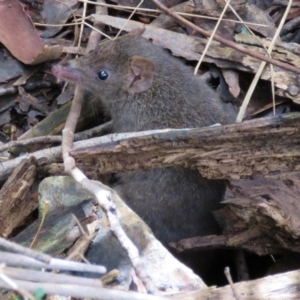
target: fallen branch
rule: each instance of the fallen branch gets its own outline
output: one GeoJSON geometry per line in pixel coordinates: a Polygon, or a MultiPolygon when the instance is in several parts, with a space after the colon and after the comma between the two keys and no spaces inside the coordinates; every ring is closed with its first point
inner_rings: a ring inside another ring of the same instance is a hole
{"type": "Polygon", "coordinates": [[[82,168],[88,173],[108,173],[176,166],[197,168],[203,176],[212,179],[239,179],[248,178],[252,175],[282,179],[293,177],[299,177],[300,151],[299,143],[300,133],[300,114],[295,113],[249,121],[240,124],[198,129],[166,130],[134,138],[124,139],[113,139],[105,144],[97,142],[90,148],[73,150],[71,154],[82,168]]]}
{"type": "MultiPolygon", "coordinates": [[[[195,129],[166,129],[132,133],[112,134],[75,143],[71,154],[87,174],[112,173],[116,172],[174,166],[182,166],[194,168],[198,168],[203,176],[214,179],[226,178],[231,179],[247,178],[254,174],[279,179],[284,179],[293,176],[299,177],[300,152],[299,143],[300,113],[292,113],[279,116],[263,118],[232,125],[195,129]]],[[[28,155],[4,162],[0,164],[0,178],[6,178],[24,157],[36,157],[40,166],[44,166],[45,171],[51,170],[49,164],[61,162],[61,147],[56,147],[39,151],[28,155]]]]}

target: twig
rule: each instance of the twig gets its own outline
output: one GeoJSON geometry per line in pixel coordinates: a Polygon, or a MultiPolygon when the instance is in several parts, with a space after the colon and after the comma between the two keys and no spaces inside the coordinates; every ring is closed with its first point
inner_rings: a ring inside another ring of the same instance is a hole
{"type": "Polygon", "coordinates": [[[5,239],[0,237],[0,246],[5,249],[9,251],[11,251],[15,253],[19,253],[35,259],[44,263],[49,264],[51,260],[51,256],[32,250],[17,244],[13,242],[11,242],[5,239]]]}
{"type": "MultiPolygon", "coordinates": [[[[61,160],[62,146],[58,146],[47,149],[40,150],[32,153],[9,160],[4,162],[0,162],[0,179],[3,179],[10,175],[17,165],[25,158],[29,158],[33,156],[38,160],[42,159],[42,160],[46,158],[46,162],[49,163],[60,162],[61,160]]],[[[82,148],[95,146],[99,143],[107,143],[122,140],[128,138],[140,137],[144,135],[149,135],[158,133],[162,133],[170,130],[175,132],[179,129],[164,129],[160,130],[154,130],[138,132],[131,133],[127,133],[111,134],[100,137],[93,138],[85,141],[79,141],[75,143],[75,148],[82,148]]],[[[106,123],[108,125],[112,123],[106,123]]],[[[38,137],[33,139],[39,139],[38,137]]]]}
{"type": "Polygon", "coordinates": [[[61,259],[51,258],[50,263],[44,263],[27,256],[23,255],[5,252],[0,252],[1,261],[7,265],[12,266],[36,268],[43,268],[47,269],[52,270],[56,269],[69,271],[86,272],[91,272],[95,273],[102,274],[106,273],[106,268],[102,266],[93,265],[89,265],[85,263],[83,263],[72,261],[68,261],[61,259]]]}
{"type": "Polygon", "coordinates": [[[150,293],[154,293],[157,289],[151,281],[142,264],[142,262],[139,256],[139,252],[137,248],[128,237],[122,227],[119,218],[119,214],[112,198],[117,197],[115,192],[99,182],[98,184],[88,179],[85,175],[76,165],[74,158],[70,156],[70,152],[73,146],[73,138],[76,125],[80,115],[83,98],[83,92],[77,85],[75,92],[71,108],[64,127],[63,132],[62,153],[65,170],[77,182],[85,189],[94,195],[102,209],[104,210],[110,223],[110,228],[119,241],[122,247],[127,253],[130,260],[137,274],[145,286],[146,290],[150,293]]]}
{"type": "Polygon", "coordinates": [[[114,38],[115,39],[117,39],[122,32],[126,25],[132,18],[136,12],[139,7],[143,4],[144,0],[141,0],[139,3],[131,13],[129,17],[127,19],[122,28],[121,27],[117,34],[114,38]]]}
{"type": "MultiPolygon", "coordinates": [[[[0,152],[2,152],[11,148],[21,146],[25,146],[35,144],[40,144],[57,143],[61,143],[63,137],[59,136],[43,136],[41,137],[36,137],[22,140],[12,141],[5,144],[1,144],[0,147],[0,152]]],[[[74,141],[78,141],[88,139],[93,137],[102,135],[111,131],[112,127],[112,121],[108,122],[100,125],[90,129],[82,132],[76,133],[74,137],[74,141]]]]}
{"type": "MultiPolygon", "coordinates": [[[[37,283],[25,281],[18,280],[14,280],[15,284],[20,288],[31,292],[35,292],[37,288],[41,288],[47,294],[52,294],[86,299],[87,298],[106,300],[122,300],[126,299],[135,300],[166,300],[165,297],[143,294],[129,291],[125,291],[110,289],[81,286],[75,286],[72,284],[45,283],[37,283]]],[[[0,287],[8,289],[11,289],[11,286],[7,284],[0,281],[0,287]]]]}
{"type": "Polygon", "coordinates": [[[62,138],[59,136],[42,136],[44,137],[39,137],[28,139],[13,141],[7,143],[0,146],[0,152],[2,152],[14,147],[21,146],[25,146],[33,144],[39,144],[56,143],[61,142],[62,138]]]}
{"type": "Polygon", "coordinates": [[[197,74],[201,64],[206,54],[211,43],[222,20],[227,9],[230,4],[230,0],[228,1],[227,1],[221,14],[212,32],[200,58],[194,71],[195,76],[197,74]]]}
{"type": "Polygon", "coordinates": [[[91,242],[95,236],[95,229],[91,234],[89,231],[87,232],[84,230],[80,222],[74,214],[72,214],[72,216],[76,222],[77,225],[81,233],[80,237],[75,243],[68,251],[67,260],[77,260],[81,259],[87,263],[89,263],[85,257],[84,258],[84,254],[91,242]]]}
{"type": "MultiPolygon", "coordinates": [[[[99,32],[103,32],[105,25],[102,23],[95,20],[93,26],[93,27],[97,29],[98,30],[92,30],[91,34],[90,35],[86,49],[86,53],[88,53],[92,50],[95,50],[102,36],[103,35],[99,32]]],[[[108,14],[108,10],[107,7],[99,5],[96,5],[96,12],[94,13],[101,15],[106,15],[108,14]]],[[[97,0],[97,3],[103,4],[106,2],[103,0],[97,0]]]]}
{"type": "Polygon", "coordinates": [[[2,273],[12,279],[22,280],[26,279],[27,281],[42,282],[53,283],[57,283],[72,284],[80,286],[102,287],[102,283],[101,280],[76,276],[67,275],[63,274],[59,274],[51,272],[47,272],[34,270],[17,268],[11,268],[7,267],[2,270],[2,273]]]}
{"type": "Polygon", "coordinates": [[[36,232],[34,237],[29,247],[31,249],[33,249],[35,245],[40,233],[45,220],[47,214],[49,209],[49,202],[45,201],[42,204],[42,210],[41,208],[42,213],[42,217],[41,217],[39,226],[37,232],[36,232]]]}
{"type": "MultiPolygon", "coordinates": [[[[23,297],[24,299],[35,300],[35,297],[24,289],[19,288],[19,286],[12,280],[7,276],[1,272],[0,273],[0,280],[2,280],[4,284],[6,284],[12,289],[23,297]]],[[[1,286],[1,282],[0,284],[1,286]]]]}
{"type": "Polygon", "coordinates": [[[230,271],[229,267],[226,267],[224,271],[226,277],[229,283],[234,296],[236,300],[240,300],[240,297],[239,297],[234,285],[230,274],[230,271]]]}
{"type": "MultiPolygon", "coordinates": [[[[275,116],[275,94],[274,73],[274,68],[272,64],[270,64],[271,82],[271,86],[273,105],[273,112],[275,116]]],[[[245,27],[251,34],[258,43],[259,44],[263,47],[266,52],[267,56],[271,58],[271,55],[266,47],[262,42],[254,33],[247,24],[243,24],[245,27]]],[[[230,9],[239,20],[242,21],[241,17],[238,14],[232,6],[230,4],[230,9]]],[[[228,0],[224,0],[226,1],[228,0]]],[[[258,83],[258,80],[257,81],[258,83]]]]}
{"type": "MultiPolygon", "coordinates": [[[[266,65],[266,61],[263,61],[258,69],[252,82],[249,88],[245,98],[239,111],[236,121],[241,123],[245,113],[251,97],[253,93],[257,81],[260,77],[266,65]]],[[[290,10],[293,1],[289,0],[288,6],[287,7],[275,34],[274,38],[273,38],[271,43],[268,48],[268,53],[271,54],[278,38],[282,28],[290,10]]]]}

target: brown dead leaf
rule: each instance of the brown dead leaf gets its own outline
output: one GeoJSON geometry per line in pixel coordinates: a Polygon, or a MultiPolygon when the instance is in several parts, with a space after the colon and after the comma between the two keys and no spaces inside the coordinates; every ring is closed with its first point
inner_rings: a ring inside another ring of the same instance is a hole
{"type": "Polygon", "coordinates": [[[26,64],[31,64],[42,50],[44,45],[43,41],[40,38],[38,33],[35,29],[30,19],[19,2],[16,0],[5,0],[0,2],[0,42],[4,44],[7,48],[17,59],[26,64]]]}
{"type": "Polygon", "coordinates": [[[233,96],[235,98],[239,95],[240,91],[239,80],[239,74],[236,72],[232,70],[230,70],[222,69],[222,73],[225,80],[228,86],[230,92],[233,96]]]}
{"type": "Polygon", "coordinates": [[[238,11],[237,11],[240,16],[244,22],[248,22],[263,25],[267,25],[267,27],[258,26],[252,25],[247,25],[253,30],[254,30],[260,34],[267,38],[272,38],[275,34],[276,30],[274,21],[271,18],[268,14],[254,5],[248,3],[243,6],[242,5],[238,11]]]}
{"type": "Polygon", "coordinates": [[[287,21],[288,21],[297,17],[300,15],[300,8],[298,7],[294,7],[296,8],[291,8],[287,17],[287,21]]]}

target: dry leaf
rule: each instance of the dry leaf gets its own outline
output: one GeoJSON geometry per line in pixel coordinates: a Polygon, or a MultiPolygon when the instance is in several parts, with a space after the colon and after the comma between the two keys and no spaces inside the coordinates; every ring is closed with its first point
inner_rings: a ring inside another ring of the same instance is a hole
{"type": "Polygon", "coordinates": [[[23,8],[20,3],[16,0],[5,0],[0,2],[0,42],[4,44],[7,48],[17,59],[26,64],[31,64],[43,49],[44,44],[40,37],[38,33],[35,29],[29,16],[25,13],[23,8]]]}

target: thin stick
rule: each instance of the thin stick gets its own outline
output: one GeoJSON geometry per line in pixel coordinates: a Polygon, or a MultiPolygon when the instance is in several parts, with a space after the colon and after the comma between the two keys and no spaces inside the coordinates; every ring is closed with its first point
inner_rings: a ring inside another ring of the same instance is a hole
{"type": "Polygon", "coordinates": [[[214,36],[215,36],[217,30],[224,15],[227,10],[227,9],[230,4],[230,0],[228,1],[227,1],[225,6],[215,26],[213,31],[210,36],[208,42],[207,42],[204,50],[200,58],[194,71],[195,76],[198,72],[200,66],[208,50],[209,46],[210,46],[214,36]]]}
{"type": "Polygon", "coordinates": [[[0,244],[1,248],[3,248],[7,250],[15,253],[19,253],[35,259],[47,264],[50,263],[51,259],[51,256],[32,250],[5,239],[0,237],[0,244]]]}
{"type": "Polygon", "coordinates": [[[234,296],[236,300],[240,300],[240,297],[239,297],[234,285],[232,280],[229,267],[226,267],[224,271],[224,273],[229,283],[234,296]]]}
{"type": "Polygon", "coordinates": [[[131,19],[136,12],[139,7],[141,6],[144,1],[145,0],[141,0],[137,6],[132,12],[126,21],[123,26],[119,31],[117,34],[114,39],[117,39],[127,24],[130,19],[131,21],[131,19]]]}
{"type": "MultiPolygon", "coordinates": [[[[256,85],[257,80],[259,79],[266,65],[266,61],[263,61],[258,69],[254,78],[250,86],[239,112],[237,117],[236,122],[242,122],[245,112],[256,85]]],[[[268,52],[270,55],[272,51],[278,38],[283,26],[291,7],[293,1],[289,0],[288,6],[287,7],[283,16],[276,32],[273,39],[270,44],[268,48],[268,52]]]]}

